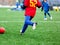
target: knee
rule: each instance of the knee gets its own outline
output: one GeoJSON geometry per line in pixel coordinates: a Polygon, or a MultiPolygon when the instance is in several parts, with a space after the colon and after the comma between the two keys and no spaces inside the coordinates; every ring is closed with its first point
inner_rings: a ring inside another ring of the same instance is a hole
{"type": "Polygon", "coordinates": [[[46,13],[43,14],[46,15],[46,13]]]}
{"type": "Polygon", "coordinates": [[[25,24],[28,24],[29,20],[27,20],[26,19],[25,24]]]}

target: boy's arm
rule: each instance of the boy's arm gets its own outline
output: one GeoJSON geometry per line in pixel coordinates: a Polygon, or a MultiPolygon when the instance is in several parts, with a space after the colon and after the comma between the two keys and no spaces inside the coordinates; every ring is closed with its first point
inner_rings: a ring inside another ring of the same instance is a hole
{"type": "Polygon", "coordinates": [[[43,5],[41,8],[41,11],[43,11],[43,5]]]}
{"type": "Polygon", "coordinates": [[[27,7],[29,3],[29,0],[24,0],[24,6],[27,7]]]}
{"type": "Polygon", "coordinates": [[[37,6],[39,9],[42,5],[40,1],[38,0],[37,2],[37,6]]]}
{"type": "Polygon", "coordinates": [[[24,4],[20,7],[23,9],[25,9],[28,5],[28,1],[30,0],[24,0],[23,3],[24,4]]]}
{"type": "Polygon", "coordinates": [[[42,2],[41,11],[43,11],[43,0],[42,2]]]}

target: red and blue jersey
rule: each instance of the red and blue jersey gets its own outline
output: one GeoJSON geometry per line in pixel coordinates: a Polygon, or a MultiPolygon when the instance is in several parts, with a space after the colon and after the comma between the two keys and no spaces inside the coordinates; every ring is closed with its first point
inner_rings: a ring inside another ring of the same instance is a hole
{"type": "Polygon", "coordinates": [[[36,12],[36,7],[41,7],[41,4],[39,0],[24,0],[24,6],[26,7],[25,10],[25,16],[29,16],[34,17],[36,12]]]}

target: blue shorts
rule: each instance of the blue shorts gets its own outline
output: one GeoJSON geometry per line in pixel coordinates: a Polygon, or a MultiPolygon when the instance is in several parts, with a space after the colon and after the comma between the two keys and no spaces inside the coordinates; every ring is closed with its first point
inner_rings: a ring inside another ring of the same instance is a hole
{"type": "Polygon", "coordinates": [[[50,11],[48,10],[44,10],[44,13],[48,13],[50,11]]]}

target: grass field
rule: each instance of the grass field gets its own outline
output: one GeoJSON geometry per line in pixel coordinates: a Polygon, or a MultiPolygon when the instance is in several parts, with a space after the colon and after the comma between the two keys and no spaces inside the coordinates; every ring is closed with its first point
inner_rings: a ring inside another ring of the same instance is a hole
{"type": "Polygon", "coordinates": [[[6,9],[2,8],[4,9],[0,8],[0,27],[4,27],[6,30],[5,34],[0,34],[0,45],[60,45],[60,11],[56,12],[57,11],[50,11],[51,15],[53,16],[53,20],[50,20],[48,16],[47,15],[48,19],[47,21],[44,21],[43,17],[44,18],[43,12],[39,11],[41,10],[39,9],[38,8],[35,18],[32,20],[38,23],[37,28],[34,30],[33,31],[31,26],[30,25],[23,36],[20,35],[20,32],[19,32],[23,25],[24,19],[24,11],[10,11],[7,9],[6,9]]]}

